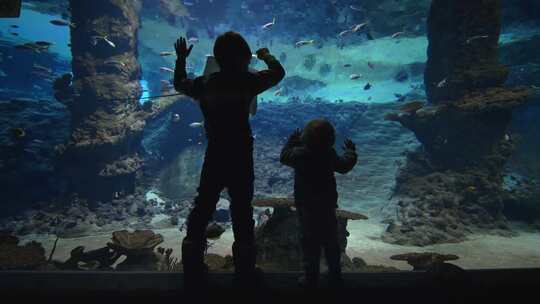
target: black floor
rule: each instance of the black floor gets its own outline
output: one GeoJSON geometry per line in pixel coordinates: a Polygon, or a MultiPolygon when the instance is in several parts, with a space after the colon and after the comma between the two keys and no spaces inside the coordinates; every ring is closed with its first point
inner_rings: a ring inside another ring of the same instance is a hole
{"type": "Polygon", "coordinates": [[[435,304],[454,303],[540,303],[540,269],[530,269],[510,270],[482,270],[468,271],[466,277],[443,276],[422,272],[376,273],[349,273],[344,275],[346,286],[339,290],[332,290],[325,287],[324,280],[319,290],[304,290],[298,287],[297,280],[300,273],[265,273],[265,286],[255,289],[233,288],[231,274],[210,274],[210,287],[197,290],[184,290],[183,285],[183,277],[182,273],[124,272],[0,272],[0,302],[5,303],[20,303],[29,301],[37,303],[70,303],[74,304],[83,302],[102,303],[221,303],[342,303],[431,303],[435,304]]]}

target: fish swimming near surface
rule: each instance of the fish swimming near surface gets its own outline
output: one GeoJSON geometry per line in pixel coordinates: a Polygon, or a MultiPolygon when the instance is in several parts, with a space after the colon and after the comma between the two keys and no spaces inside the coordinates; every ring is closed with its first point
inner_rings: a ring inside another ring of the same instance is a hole
{"type": "Polygon", "coordinates": [[[368,83],[364,86],[364,90],[370,90],[372,87],[373,86],[369,83],[368,83]]]}
{"type": "Polygon", "coordinates": [[[272,28],[275,24],[276,20],[275,16],[272,21],[272,22],[267,23],[262,26],[262,29],[268,29],[272,28]]]}
{"type": "Polygon", "coordinates": [[[366,22],[363,23],[355,25],[352,29],[353,34],[354,33],[364,30],[367,26],[368,23],[366,22]]]}
{"type": "Polygon", "coordinates": [[[164,52],[160,52],[160,56],[170,56],[174,54],[174,52],[168,51],[162,51],[164,52]]]}
{"type": "Polygon", "coordinates": [[[7,75],[4,71],[0,69],[0,77],[7,77],[7,75]]]}
{"type": "Polygon", "coordinates": [[[398,38],[399,37],[405,33],[403,32],[397,32],[393,34],[392,34],[391,38],[394,39],[398,38]]]}
{"type": "Polygon", "coordinates": [[[344,64],[343,67],[347,68],[352,66],[353,65],[346,63],[348,64],[344,64]]]}
{"type": "Polygon", "coordinates": [[[192,37],[188,39],[187,42],[193,44],[195,44],[199,42],[199,38],[195,37],[192,37]]]}
{"type": "Polygon", "coordinates": [[[298,48],[306,45],[310,45],[315,43],[315,40],[301,40],[303,41],[299,41],[295,43],[295,47],[298,48]]]}
{"type": "Polygon", "coordinates": [[[183,1],[183,4],[186,6],[192,6],[195,4],[193,2],[187,1],[183,1]]]}
{"type": "Polygon", "coordinates": [[[9,27],[14,28],[19,28],[19,26],[17,25],[12,25],[9,27]]]}
{"type": "Polygon", "coordinates": [[[358,11],[363,11],[363,9],[359,7],[354,5],[350,5],[349,7],[351,10],[358,11]]]}
{"type": "Polygon", "coordinates": [[[13,32],[11,33],[10,34],[14,36],[18,36],[20,34],[13,32]]]}
{"type": "Polygon", "coordinates": [[[175,122],[179,122],[181,118],[179,114],[175,113],[173,116],[173,121],[175,122]]]}
{"type": "Polygon", "coordinates": [[[58,19],[53,19],[55,20],[50,20],[50,23],[54,25],[61,26],[68,26],[74,28],[76,26],[75,24],[64,20],[58,19]]]}
{"type": "Polygon", "coordinates": [[[199,128],[204,127],[204,122],[194,122],[189,125],[189,126],[193,128],[199,128]]]}
{"type": "Polygon", "coordinates": [[[368,60],[367,64],[370,69],[375,69],[375,68],[374,64],[369,61],[368,60]]]}
{"type": "Polygon", "coordinates": [[[276,90],[273,95],[277,97],[278,96],[282,96],[283,91],[280,87],[280,89],[276,90]]]}
{"type": "Polygon", "coordinates": [[[174,69],[169,68],[165,67],[160,67],[160,71],[167,72],[169,72],[174,73],[174,69]]]}
{"type": "Polygon", "coordinates": [[[356,80],[361,78],[363,76],[359,74],[352,74],[348,77],[352,80],[356,80]]]}
{"type": "Polygon", "coordinates": [[[407,103],[400,108],[400,111],[403,112],[413,114],[415,113],[424,106],[425,103],[420,101],[414,101],[407,103]]]}

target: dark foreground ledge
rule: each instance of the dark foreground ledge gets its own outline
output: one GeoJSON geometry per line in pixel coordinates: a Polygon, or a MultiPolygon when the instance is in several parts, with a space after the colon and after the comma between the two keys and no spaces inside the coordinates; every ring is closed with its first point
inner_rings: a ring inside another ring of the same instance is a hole
{"type": "Polygon", "coordinates": [[[245,294],[255,304],[266,302],[277,303],[294,299],[311,300],[321,300],[328,295],[334,300],[341,298],[353,299],[353,303],[360,303],[370,300],[382,303],[487,303],[488,299],[492,303],[506,300],[513,304],[517,299],[531,296],[537,300],[540,289],[540,269],[528,269],[467,270],[467,279],[436,276],[422,271],[385,273],[344,273],[346,287],[338,291],[326,289],[323,281],[321,290],[308,292],[298,287],[297,279],[302,274],[293,272],[287,273],[265,273],[265,286],[256,290],[234,289],[232,285],[232,273],[210,273],[210,287],[203,291],[183,290],[183,273],[133,272],[66,272],[0,271],[0,290],[3,300],[12,297],[21,300],[27,297],[36,297],[40,303],[49,302],[59,303],[64,302],[75,303],[90,299],[107,303],[114,299],[120,303],[147,298],[153,301],[163,300],[186,303],[185,298],[198,297],[197,303],[208,302],[217,303],[239,298],[245,294]]]}

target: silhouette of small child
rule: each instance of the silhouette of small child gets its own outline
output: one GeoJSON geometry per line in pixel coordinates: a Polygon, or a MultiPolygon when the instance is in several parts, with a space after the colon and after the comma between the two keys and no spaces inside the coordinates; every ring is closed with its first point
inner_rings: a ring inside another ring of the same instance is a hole
{"type": "Polygon", "coordinates": [[[343,156],[339,156],[334,149],[335,133],[333,126],[327,121],[323,119],[316,119],[308,122],[303,131],[297,130],[290,136],[281,153],[280,159],[281,163],[294,168],[294,195],[296,208],[301,228],[301,243],[304,255],[303,260],[305,274],[301,283],[307,287],[317,287],[319,280],[321,247],[325,248],[325,256],[328,266],[330,286],[341,286],[343,282],[341,276],[341,250],[338,242],[336,210],[338,196],[334,172],[344,174],[352,170],[357,161],[356,147],[350,139],[345,140],[343,148],[344,152],[343,156]]]}

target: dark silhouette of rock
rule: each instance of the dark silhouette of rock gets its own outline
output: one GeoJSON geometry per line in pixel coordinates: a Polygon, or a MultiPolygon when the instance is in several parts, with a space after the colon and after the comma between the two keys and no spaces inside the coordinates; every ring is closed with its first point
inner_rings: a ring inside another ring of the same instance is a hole
{"type": "Polygon", "coordinates": [[[137,30],[139,26],[140,1],[112,0],[100,0],[95,2],[70,1],[72,20],[77,26],[71,28],[71,38],[73,62],[73,100],[67,104],[72,117],[72,130],[70,139],[66,144],[59,147],[58,170],[69,179],[69,192],[75,192],[90,198],[111,199],[115,192],[133,192],[135,173],[141,166],[142,162],[136,153],[147,114],[140,109],[139,100],[141,89],[139,82],[141,71],[137,59],[137,30]],[[104,37],[113,44],[108,43],[104,37]]]}

